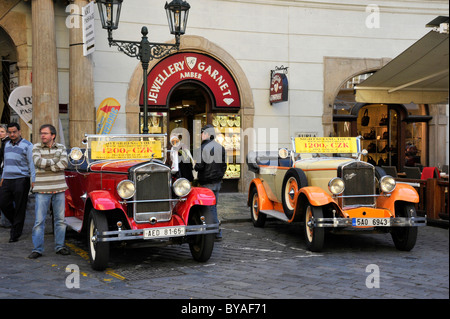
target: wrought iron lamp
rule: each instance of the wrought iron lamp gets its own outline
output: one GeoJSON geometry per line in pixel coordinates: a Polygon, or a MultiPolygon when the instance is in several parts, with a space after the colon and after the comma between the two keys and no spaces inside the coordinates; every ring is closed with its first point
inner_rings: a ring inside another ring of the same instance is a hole
{"type": "Polygon", "coordinates": [[[147,27],[143,26],[141,30],[142,37],[140,41],[136,41],[114,40],[112,34],[113,30],[117,29],[119,22],[121,9],[123,0],[97,0],[102,27],[108,31],[108,38],[109,46],[117,46],[118,50],[129,56],[138,58],[141,62],[143,70],[144,104],[143,134],[148,134],[148,100],[147,73],[149,62],[154,59],[160,59],[174,52],[179,50],[180,40],[180,36],[185,33],[190,6],[186,1],[180,0],[173,0],[169,3],[166,2],[165,7],[171,34],[175,35],[175,43],[155,43],[149,42],[147,37],[148,31],[147,27]]]}

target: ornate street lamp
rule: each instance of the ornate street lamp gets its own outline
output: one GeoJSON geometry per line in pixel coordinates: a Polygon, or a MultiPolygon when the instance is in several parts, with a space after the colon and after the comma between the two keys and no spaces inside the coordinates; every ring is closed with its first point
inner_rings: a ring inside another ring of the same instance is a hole
{"type": "Polygon", "coordinates": [[[184,34],[186,29],[188,14],[190,6],[186,1],[180,0],[173,0],[169,3],[166,2],[165,7],[171,34],[175,36],[175,44],[161,43],[155,43],[149,42],[147,37],[148,31],[147,27],[143,26],[141,30],[142,37],[140,42],[134,41],[115,40],[112,35],[112,31],[118,28],[121,9],[123,0],[97,0],[98,7],[102,25],[102,27],[108,31],[108,38],[109,46],[117,46],[118,50],[129,56],[138,58],[141,62],[143,70],[144,104],[143,134],[148,134],[148,100],[147,73],[149,62],[154,59],[160,59],[174,52],[179,50],[180,40],[180,36],[184,34]]]}

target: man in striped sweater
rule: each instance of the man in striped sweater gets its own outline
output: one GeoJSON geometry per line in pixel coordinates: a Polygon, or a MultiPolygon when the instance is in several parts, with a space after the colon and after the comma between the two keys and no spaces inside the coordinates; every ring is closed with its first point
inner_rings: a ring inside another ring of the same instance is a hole
{"type": "Polygon", "coordinates": [[[32,239],[34,247],[28,258],[35,259],[41,256],[44,250],[44,232],[46,215],[51,203],[53,209],[55,241],[55,250],[57,254],[66,255],[71,254],[64,244],[65,240],[66,224],[64,223],[65,211],[65,191],[67,188],[64,171],[68,164],[67,154],[65,146],[55,142],[56,134],[56,130],[54,126],[50,124],[44,124],[39,128],[41,142],[34,145],[32,155],[36,171],[36,180],[33,189],[35,196],[35,222],[32,234],[32,239]]]}
{"type": "Polygon", "coordinates": [[[35,179],[35,170],[32,158],[32,152],[33,144],[21,137],[20,125],[17,123],[11,123],[7,125],[7,130],[10,140],[5,144],[4,155],[4,167],[0,183],[0,208],[11,223],[10,238],[9,242],[17,242],[22,233],[25,219],[28,198],[28,194],[30,190],[30,181],[33,186],[35,179]]]}

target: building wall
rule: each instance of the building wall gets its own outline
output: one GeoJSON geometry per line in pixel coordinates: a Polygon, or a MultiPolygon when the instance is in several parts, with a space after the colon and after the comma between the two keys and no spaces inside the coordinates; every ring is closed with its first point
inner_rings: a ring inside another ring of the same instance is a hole
{"type": "MultiPolygon", "coordinates": [[[[319,1],[255,0],[251,1],[211,0],[190,0],[191,7],[186,35],[199,37],[223,51],[225,56],[231,56],[248,81],[250,92],[242,92],[252,96],[254,111],[253,126],[261,129],[255,147],[267,148],[271,137],[281,147],[288,146],[289,137],[301,132],[313,132],[320,136],[329,134],[332,121],[332,109],[329,105],[340,85],[353,75],[374,68],[379,68],[404,50],[428,32],[424,25],[439,15],[448,15],[449,5],[446,0],[419,1],[413,0],[377,1],[378,16],[368,1],[347,0],[343,1],[319,1]],[[269,100],[270,71],[279,66],[288,67],[289,89],[289,101],[270,105],[269,100]]],[[[96,52],[89,58],[93,61],[94,75],[95,108],[108,96],[117,99],[122,107],[111,133],[125,133],[127,129],[127,99],[135,72],[140,68],[140,62],[108,46],[106,31],[101,28],[99,17],[96,12],[96,52]]],[[[153,42],[167,42],[173,39],[169,32],[164,8],[164,1],[153,1],[136,0],[124,2],[119,27],[114,33],[114,39],[141,40],[140,28],[145,25],[149,28],[149,40],[153,42]]],[[[32,59],[31,52],[31,2],[10,0],[5,3],[5,13],[0,19],[0,26],[6,30],[16,44],[20,61],[21,85],[30,84],[32,59]],[[16,19],[21,18],[20,25],[7,21],[20,21],[16,19]]],[[[69,31],[67,27],[68,9],[66,1],[55,1],[55,10],[59,87],[59,104],[69,103],[69,31]]],[[[448,129],[446,134],[440,126],[448,126],[448,103],[430,108],[435,121],[439,126],[432,140],[445,140],[447,145],[445,154],[438,148],[429,156],[448,163],[448,129]]]]}
{"type": "MultiPolygon", "coordinates": [[[[367,1],[307,1],[247,1],[199,0],[192,2],[186,34],[201,36],[221,47],[240,64],[250,83],[255,106],[254,126],[261,128],[278,128],[278,142],[280,146],[288,146],[289,137],[299,132],[315,132],[320,136],[328,133],[332,110],[326,100],[324,89],[327,81],[331,82],[342,74],[326,73],[325,61],[334,58],[345,58],[349,64],[353,59],[366,61],[374,59],[386,61],[396,56],[429,31],[424,25],[438,15],[446,14],[448,7],[447,1],[379,1],[379,25],[372,29],[365,22],[373,16],[367,1]],[[268,98],[270,70],[282,65],[288,67],[289,89],[289,101],[271,105],[268,98]]],[[[112,96],[120,102],[122,107],[113,131],[122,132],[126,122],[124,108],[127,90],[132,73],[139,62],[107,46],[106,33],[97,22],[97,50],[94,56],[96,106],[106,97],[112,96]]],[[[171,40],[162,6],[145,7],[145,2],[137,0],[123,5],[119,29],[113,33],[116,39],[140,39],[140,29],[142,25],[149,26],[149,41],[162,42],[171,40]]],[[[267,147],[269,132],[266,137],[261,136],[257,141],[257,147],[267,147]]],[[[339,88],[340,82],[336,88],[328,88],[332,92],[339,88]]]]}

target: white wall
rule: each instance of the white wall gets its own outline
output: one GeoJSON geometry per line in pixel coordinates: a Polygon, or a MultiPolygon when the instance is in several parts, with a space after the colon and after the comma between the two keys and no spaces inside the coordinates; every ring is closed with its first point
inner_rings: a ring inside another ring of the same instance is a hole
{"type": "MultiPolygon", "coordinates": [[[[300,131],[306,132],[311,131],[322,135],[323,89],[327,75],[322,73],[324,57],[393,58],[429,31],[424,25],[439,15],[448,15],[448,1],[377,1],[380,12],[380,28],[367,28],[366,19],[371,14],[365,11],[370,1],[309,1],[257,0],[253,1],[201,0],[189,0],[191,7],[186,34],[203,36],[221,47],[236,59],[244,71],[251,85],[255,106],[254,127],[278,127],[279,146],[288,146],[289,137],[300,131]],[[282,65],[288,66],[289,90],[289,101],[273,105],[269,103],[270,70],[282,65]]],[[[132,73],[139,62],[108,46],[106,31],[101,28],[97,13],[96,30],[96,50],[94,54],[95,72],[95,103],[97,107],[105,97],[115,97],[122,106],[112,132],[125,132],[125,110],[126,94],[132,73]]],[[[146,25],[149,30],[149,40],[153,42],[165,42],[172,39],[168,29],[165,13],[163,8],[165,1],[150,1],[152,6],[148,7],[149,1],[136,0],[123,3],[119,29],[114,32],[114,39],[139,40],[141,26],[146,25]]]]}

